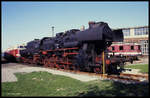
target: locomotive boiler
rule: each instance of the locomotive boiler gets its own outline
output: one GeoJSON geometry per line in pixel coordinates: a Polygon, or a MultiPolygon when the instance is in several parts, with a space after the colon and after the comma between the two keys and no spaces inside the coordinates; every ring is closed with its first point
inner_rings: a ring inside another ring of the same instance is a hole
{"type": "Polygon", "coordinates": [[[63,32],[57,33],[55,37],[45,37],[41,39],[37,39],[27,43],[26,49],[20,51],[21,56],[20,60],[23,62],[32,63],[43,65],[46,67],[52,67],[60,69],[65,69],[76,70],[92,72],[99,73],[117,73],[121,71],[117,67],[122,65],[122,62],[118,62],[121,60],[119,60],[116,62],[107,57],[107,47],[109,47],[112,43],[113,42],[119,42],[123,41],[123,34],[122,30],[111,30],[107,23],[103,22],[89,22],[89,28],[85,30],[81,31],[77,29],[72,29],[65,32],[63,32]]]}

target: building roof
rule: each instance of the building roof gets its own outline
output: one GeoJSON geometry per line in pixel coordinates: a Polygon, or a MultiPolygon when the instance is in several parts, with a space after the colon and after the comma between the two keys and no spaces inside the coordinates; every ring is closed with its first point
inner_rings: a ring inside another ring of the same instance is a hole
{"type": "Polygon", "coordinates": [[[150,26],[135,26],[137,27],[132,27],[120,28],[114,28],[116,29],[112,28],[112,30],[121,29],[132,29],[136,28],[147,27],[148,28],[150,26]]]}

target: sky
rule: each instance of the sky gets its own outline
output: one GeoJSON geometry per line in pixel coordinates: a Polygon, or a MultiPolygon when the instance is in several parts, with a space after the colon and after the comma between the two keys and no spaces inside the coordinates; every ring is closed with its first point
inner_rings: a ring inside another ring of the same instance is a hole
{"type": "Polygon", "coordinates": [[[0,4],[2,5],[1,10],[2,18],[1,16],[2,24],[1,39],[2,47],[1,51],[3,52],[4,51],[8,48],[26,43],[35,39],[40,39],[44,37],[48,37],[52,36],[52,26],[54,26],[54,33],[64,32],[71,29],[80,29],[83,24],[87,30],[88,27],[88,22],[91,21],[99,22],[102,21],[108,23],[109,27],[112,28],[123,28],[141,26],[148,26],[148,14],[149,16],[148,9],[148,1],[142,1],[144,2],[139,1],[131,2],[96,2],[63,2],[40,2],[42,1],[34,2],[22,2],[24,1],[16,2],[4,1],[0,4]]]}

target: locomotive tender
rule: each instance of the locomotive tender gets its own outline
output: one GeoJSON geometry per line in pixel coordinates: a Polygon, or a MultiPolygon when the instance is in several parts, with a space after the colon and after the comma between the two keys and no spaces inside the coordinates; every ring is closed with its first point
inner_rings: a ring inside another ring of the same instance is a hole
{"type": "Polygon", "coordinates": [[[85,71],[99,73],[104,73],[102,72],[109,73],[116,73],[120,72],[121,67],[123,63],[120,59],[118,60],[114,60],[107,57],[107,49],[112,43],[113,42],[122,42],[123,40],[123,34],[122,30],[111,30],[107,23],[103,22],[89,22],[89,28],[85,30],[81,31],[77,29],[72,29],[65,32],[63,32],[57,33],[55,37],[45,37],[41,39],[36,39],[27,43],[26,48],[27,49],[21,50],[20,51],[20,61],[24,63],[31,63],[36,64],[43,65],[46,67],[48,67],[75,70],[85,71]],[[105,55],[102,54],[106,53],[105,54],[105,55]],[[120,69],[117,68],[120,67],[120,69]]]}

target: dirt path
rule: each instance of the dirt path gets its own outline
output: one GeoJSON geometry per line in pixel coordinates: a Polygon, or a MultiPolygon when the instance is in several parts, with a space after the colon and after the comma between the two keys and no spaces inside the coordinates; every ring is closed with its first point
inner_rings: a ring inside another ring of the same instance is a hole
{"type": "Polygon", "coordinates": [[[17,79],[15,75],[14,74],[14,73],[23,72],[29,73],[31,72],[38,71],[36,72],[41,71],[46,71],[50,73],[55,74],[67,76],[72,78],[77,79],[81,81],[85,82],[93,80],[100,79],[100,78],[92,76],[85,75],[81,75],[68,72],[64,72],[56,70],[48,69],[49,68],[36,67],[32,67],[28,66],[15,63],[9,63],[5,64],[2,64],[2,82],[12,82],[17,81],[17,79]]]}

